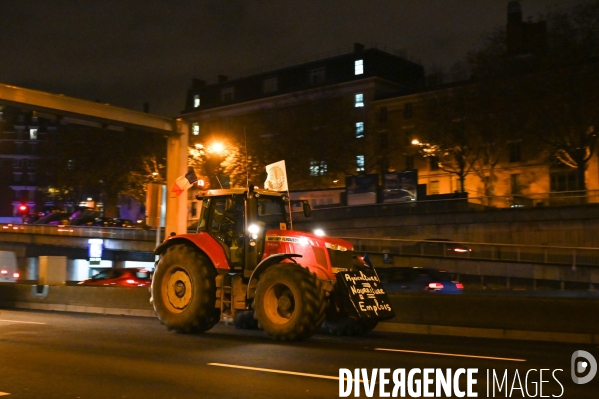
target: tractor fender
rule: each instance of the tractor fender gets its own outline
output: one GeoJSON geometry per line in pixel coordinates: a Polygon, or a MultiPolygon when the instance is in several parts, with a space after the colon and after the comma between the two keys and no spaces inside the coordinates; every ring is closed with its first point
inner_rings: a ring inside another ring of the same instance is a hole
{"type": "Polygon", "coordinates": [[[186,234],[171,236],[161,243],[154,251],[154,255],[162,255],[170,246],[178,244],[186,244],[197,248],[210,260],[216,269],[223,269],[230,270],[230,266],[227,259],[223,248],[215,239],[205,232],[199,232],[201,233],[186,234]]]}
{"type": "Polygon", "coordinates": [[[278,264],[282,262],[287,259],[291,260],[294,263],[298,263],[292,258],[298,257],[302,258],[302,254],[286,253],[281,254],[277,254],[271,255],[261,261],[252,272],[248,282],[247,295],[248,300],[252,298],[255,290],[256,285],[260,275],[267,269],[271,266],[278,264]]]}

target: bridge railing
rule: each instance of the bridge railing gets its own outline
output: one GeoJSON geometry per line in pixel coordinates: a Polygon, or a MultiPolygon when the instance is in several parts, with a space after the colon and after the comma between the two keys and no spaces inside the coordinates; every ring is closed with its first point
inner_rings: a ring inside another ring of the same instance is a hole
{"type": "MultiPolygon", "coordinates": [[[[364,252],[394,255],[433,257],[443,257],[459,259],[487,260],[520,263],[533,263],[578,266],[586,266],[599,267],[599,248],[582,247],[537,246],[512,244],[457,242],[426,240],[412,240],[377,238],[343,237],[354,245],[355,252],[364,252]]],[[[149,230],[126,228],[107,228],[84,226],[5,224],[0,226],[0,232],[11,233],[66,236],[129,240],[155,241],[156,236],[156,230],[149,230]]]]}
{"type": "Polygon", "coordinates": [[[599,267],[599,248],[581,247],[537,246],[512,244],[453,242],[429,240],[414,240],[371,238],[343,237],[354,245],[354,252],[359,252],[395,255],[431,257],[438,257],[519,263],[529,263],[558,265],[599,267]]]}
{"type": "Polygon", "coordinates": [[[148,230],[133,228],[108,228],[89,226],[55,225],[11,224],[2,224],[0,228],[0,232],[13,233],[46,235],[67,236],[111,239],[153,241],[156,237],[156,229],[148,230]]]}

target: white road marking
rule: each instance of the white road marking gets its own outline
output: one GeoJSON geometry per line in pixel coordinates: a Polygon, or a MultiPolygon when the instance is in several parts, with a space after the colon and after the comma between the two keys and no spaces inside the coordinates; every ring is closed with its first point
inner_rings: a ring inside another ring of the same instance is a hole
{"type": "MultiPolygon", "coordinates": [[[[333,376],[314,374],[297,372],[281,370],[261,368],[245,366],[227,364],[215,363],[207,363],[207,365],[213,366],[233,368],[249,370],[282,374],[301,376],[315,378],[328,379],[332,380],[339,381],[339,376],[333,376]]],[[[360,382],[364,382],[361,379],[360,382]]]]}
{"type": "Polygon", "coordinates": [[[20,323],[27,324],[33,324],[44,325],[47,323],[39,322],[34,322],[20,321],[12,320],[0,319],[0,322],[20,323]]]}
{"type": "Polygon", "coordinates": [[[419,351],[405,350],[395,349],[379,348],[375,348],[375,350],[382,351],[398,352],[407,353],[422,354],[442,356],[458,357],[471,358],[491,360],[497,360],[519,362],[526,362],[526,359],[505,358],[499,357],[480,356],[474,355],[457,354],[445,353],[431,352],[419,351]]]}

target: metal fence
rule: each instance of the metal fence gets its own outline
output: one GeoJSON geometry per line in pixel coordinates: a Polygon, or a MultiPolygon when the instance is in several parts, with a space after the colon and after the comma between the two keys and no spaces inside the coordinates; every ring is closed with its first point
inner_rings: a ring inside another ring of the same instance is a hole
{"type": "Polygon", "coordinates": [[[428,240],[423,241],[396,239],[344,237],[354,245],[354,251],[359,252],[405,256],[437,257],[459,259],[494,261],[517,263],[527,263],[559,265],[575,267],[584,266],[599,267],[599,248],[540,246],[509,244],[477,243],[462,242],[458,243],[452,242],[428,240]]]}
{"type": "Polygon", "coordinates": [[[481,206],[480,209],[489,208],[519,208],[542,207],[548,207],[571,206],[593,204],[599,203],[599,190],[587,190],[583,191],[574,191],[526,194],[517,194],[509,196],[477,196],[468,198],[468,203],[481,206]]]}
{"type": "Polygon", "coordinates": [[[54,225],[39,225],[17,224],[3,224],[0,229],[0,233],[34,234],[56,236],[84,237],[95,238],[146,241],[154,241],[156,237],[156,229],[148,230],[133,228],[108,228],[88,226],[54,225]]]}

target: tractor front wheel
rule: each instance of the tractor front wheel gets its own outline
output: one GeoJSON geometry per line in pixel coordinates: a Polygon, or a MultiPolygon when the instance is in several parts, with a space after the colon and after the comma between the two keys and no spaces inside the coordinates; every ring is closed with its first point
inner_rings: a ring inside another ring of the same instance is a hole
{"type": "Polygon", "coordinates": [[[151,289],[153,307],[159,319],[168,329],[183,333],[202,332],[206,331],[213,327],[220,319],[218,311],[215,307],[216,288],[215,284],[216,272],[205,256],[190,246],[182,244],[176,244],[168,248],[157,263],[152,282],[151,289]]]}
{"type": "Polygon", "coordinates": [[[325,295],[316,276],[307,269],[295,264],[287,263],[272,266],[261,275],[255,293],[253,307],[259,326],[263,330],[275,340],[301,340],[312,336],[321,323],[325,304],[325,295]]]}

